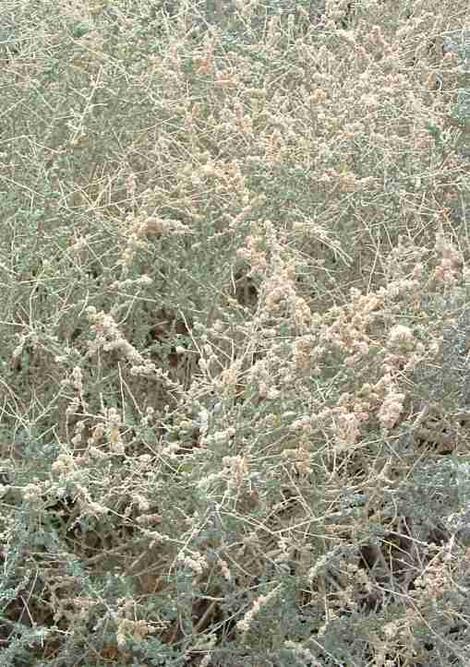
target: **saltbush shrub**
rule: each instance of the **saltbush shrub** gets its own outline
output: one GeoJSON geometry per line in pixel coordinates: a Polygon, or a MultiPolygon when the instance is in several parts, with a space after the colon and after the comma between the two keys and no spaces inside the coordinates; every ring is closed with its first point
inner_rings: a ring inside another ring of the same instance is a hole
{"type": "Polygon", "coordinates": [[[0,663],[6,667],[102,665],[232,667],[248,666],[443,667],[469,664],[470,508],[470,314],[468,222],[468,60],[470,48],[465,1],[298,0],[4,0],[0,9],[1,146],[0,183],[0,562],[0,663]]]}

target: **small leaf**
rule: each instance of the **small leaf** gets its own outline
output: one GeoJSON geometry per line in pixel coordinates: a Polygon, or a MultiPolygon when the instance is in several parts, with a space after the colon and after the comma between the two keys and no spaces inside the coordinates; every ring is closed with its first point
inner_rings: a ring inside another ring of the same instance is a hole
{"type": "Polygon", "coordinates": [[[84,22],[79,22],[72,26],[71,30],[73,37],[78,39],[82,37],[88,33],[92,30],[92,26],[88,23],[84,22]]]}

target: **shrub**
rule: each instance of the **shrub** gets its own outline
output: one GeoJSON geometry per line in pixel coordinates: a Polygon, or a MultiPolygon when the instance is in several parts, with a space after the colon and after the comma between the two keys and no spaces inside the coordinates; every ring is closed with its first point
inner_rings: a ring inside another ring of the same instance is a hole
{"type": "Polygon", "coordinates": [[[196,665],[203,667],[335,665],[424,666],[468,665],[468,547],[470,391],[468,361],[470,331],[467,210],[468,192],[468,34],[462,27],[468,3],[408,1],[168,0],[66,1],[6,0],[0,19],[2,102],[0,270],[1,280],[1,606],[0,637],[3,665],[196,665]]]}

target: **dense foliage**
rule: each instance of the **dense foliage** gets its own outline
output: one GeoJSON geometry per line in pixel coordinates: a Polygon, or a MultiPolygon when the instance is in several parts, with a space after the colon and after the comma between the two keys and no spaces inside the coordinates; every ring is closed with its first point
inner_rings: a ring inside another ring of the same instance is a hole
{"type": "Polygon", "coordinates": [[[470,33],[464,27],[468,0],[3,0],[0,7],[0,663],[6,667],[100,665],[231,667],[432,667],[470,664],[470,293],[468,203],[470,33]]]}

